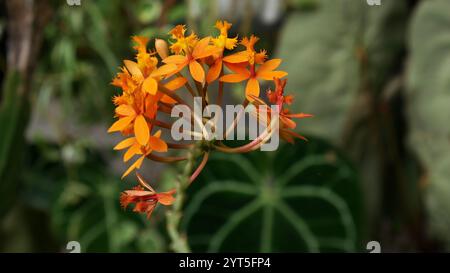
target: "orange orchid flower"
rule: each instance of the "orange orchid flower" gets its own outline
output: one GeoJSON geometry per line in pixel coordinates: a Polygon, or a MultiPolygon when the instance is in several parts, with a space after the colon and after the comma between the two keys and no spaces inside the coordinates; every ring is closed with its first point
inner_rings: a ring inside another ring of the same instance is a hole
{"type": "Polygon", "coordinates": [[[128,148],[127,152],[124,154],[123,161],[126,162],[136,155],[141,155],[141,157],[134,162],[125,172],[122,177],[123,178],[136,169],[140,169],[144,159],[147,156],[154,151],[159,152],[167,152],[168,148],[167,143],[161,139],[161,130],[158,130],[153,136],[149,136],[148,143],[144,146],[142,146],[136,137],[131,137],[124,140],[117,144],[114,148],[114,150],[123,150],[128,148]]]}
{"type": "Polygon", "coordinates": [[[150,127],[145,117],[154,118],[157,112],[157,101],[156,96],[152,96],[146,101],[142,101],[142,97],[134,98],[134,102],[132,105],[128,104],[122,104],[115,108],[116,115],[120,118],[108,129],[108,133],[119,131],[126,133],[130,133],[130,126],[132,126],[135,135],[138,142],[142,145],[146,145],[149,139],[150,135],[150,127]]]}
{"type": "Polygon", "coordinates": [[[192,48],[198,40],[197,36],[193,33],[192,32],[190,36],[185,36],[185,34],[186,30],[185,25],[178,25],[172,29],[169,33],[170,34],[172,39],[177,40],[170,46],[170,50],[174,53],[178,55],[183,53],[186,54],[190,51],[192,50],[192,48]]]}
{"type": "Polygon", "coordinates": [[[216,38],[212,38],[212,43],[218,50],[213,56],[215,60],[208,71],[206,78],[206,82],[210,83],[218,79],[222,70],[223,62],[223,54],[225,49],[231,50],[235,48],[237,43],[237,37],[233,38],[228,38],[228,31],[232,25],[226,21],[216,21],[215,27],[220,31],[220,35],[216,38]]]}
{"type": "MultiPolygon", "coordinates": [[[[130,93],[136,89],[137,88],[137,84],[135,82],[132,78],[128,71],[125,67],[122,67],[121,70],[113,80],[111,84],[122,89],[124,93],[130,93]]],[[[115,103],[116,105],[119,103],[115,103]]]]}
{"type": "Polygon", "coordinates": [[[245,46],[246,50],[224,57],[224,61],[228,63],[244,63],[248,62],[251,65],[264,63],[264,62],[267,57],[266,50],[261,50],[260,52],[256,52],[255,47],[254,49],[255,44],[259,41],[259,38],[253,35],[249,38],[245,37],[242,39],[240,44],[245,46]]]}
{"type": "Polygon", "coordinates": [[[259,79],[266,80],[273,80],[273,78],[281,78],[287,76],[289,73],[282,71],[274,71],[281,63],[281,59],[273,59],[265,62],[266,54],[264,51],[257,53],[254,48],[255,43],[260,39],[252,35],[250,39],[244,38],[241,44],[246,46],[247,50],[228,56],[223,59],[227,63],[227,67],[236,73],[222,76],[219,81],[230,83],[235,83],[247,80],[245,91],[246,97],[249,101],[253,101],[253,97],[259,97],[260,91],[259,79]],[[248,65],[250,69],[246,69],[248,65]]]}
{"type": "Polygon", "coordinates": [[[177,69],[168,75],[173,75],[181,71],[184,67],[189,66],[190,73],[195,81],[203,83],[205,79],[205,72],[199,60],[210,56],[218,50],[208,45],[210,44],[211,37],[206,37],[198,41],[194,33],[187,37],[184,36],[185,30],[184,25],[179,25],[170,32],[172,34],[172,38],[178,40],[171,46],[171,50],[178,54],[167,57],[163,61],[165,64],[177,65],[177,69]]]}
{"type": "Polygon", "coordinates": [[[164,77],[162,76],[168,75],[174,72],[178,67],[174,64],[167,64],[153,70],[145,72],[140,68],[139,64],[133,61],[128,60],[124,60],[125,66],[132,76],[132,78],[136,80],[136,82],[142,84],[142,91],[146,92],[152,95],[156,94],[158,90],[158,82],[164,77]]]}
{"type": "Polygon", "coordinates": [[[176,191],[175,189],[169,190],[171,191],[157,193],[142,177],[139,173],[136,173],[140,185],[135,187],[131,190],[127,190],[121,193],[120,198],[120,202],[121,206],[125,209],[131,204],[135,204],[133,211],[139,213],[145,213],[148,219],[150,218],[157,204],[159,203],[166,206],[172,205],[175,199],[173,195],[176,191]]]}

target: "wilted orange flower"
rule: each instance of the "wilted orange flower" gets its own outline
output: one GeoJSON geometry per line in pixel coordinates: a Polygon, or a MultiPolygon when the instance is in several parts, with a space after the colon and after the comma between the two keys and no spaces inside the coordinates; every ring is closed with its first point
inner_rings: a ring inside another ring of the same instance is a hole
{"type": "Polygon", "coordinates": [[[255,43],[260,39],[252,35],[250,39],[244,38],[241,43],[246,46],[247,50],[225,57],[223,60],[228,63],[227,67],[231,69],[236,74],[230,74],[222,76],[220,80],[224,82],[233,83],[241,82],[248,79],[245,90],[246,97],[249,101],[253,101],[253,97],[259,97],[260,93],[260,87],[258,79],[267,80],[273,80],[273,78],[281,78],[287,76],[288,73],[283,71],[274,71],[281,63],[281,59],[273,59],[265,62],[266,56],[265,50],[257,53],[254,48],[255,43]]]}
{"type": "MultiPolygon", "coordinates": [[[[296,118],[307,118],[313,116],[310,114],[300,113],[292,114],[289,109],[285,108],[285,104],[290,105],[294,99],[292,95],[284,96],[284,91],[287,81],[286,79],[282,80],[278,78],[274,78],[275,87],[275,91],[269,90],[267,91],[267,95],[269,102],[274,104],[278,106],[278,112],[280,123],[280,137],[290,143],[293,143],[295,138],[306,140],[306,138],[290,130],[296,128],[297,123],[291,119],[296,118]]],[[[257,105],[266,105],[263,101],[257,98],[254,98],[257,105]]]]}
{"type": "Polygon", "coordinates": [[[135,187],[131,190],[128,190],[121,193],[120,198],[120,204],[125,210],[130,204],[134,203],[135,205],[133,211],[139,213],[146,213],[148,219],[150,218],[154,209],[158,203],[167,206],[172,205],[175,199],[172,195],[176,192],[175,189],[165,192],[157,193],[143,178],[138,172],[137,177],[140,185],[135,187]]]}

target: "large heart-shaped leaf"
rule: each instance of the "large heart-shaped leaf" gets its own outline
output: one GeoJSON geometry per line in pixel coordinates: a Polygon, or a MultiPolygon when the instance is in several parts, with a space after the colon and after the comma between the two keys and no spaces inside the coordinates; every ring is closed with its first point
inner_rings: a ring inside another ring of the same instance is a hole
{"type": "Polygon", "coordinates": [[[303,130],[311,134],[322,136],[333,142],[341,140],[348,119],[355,118],[351,110],[352,105],[357,103],[357,96],[364,87],[362,81],[368,79],[376,93],[377,88],[385,83],[389,74],[398,62],[397,58],[403,47],[403,36],[406,20],[399,19],[407,17],[405,1],[384,1],[381,6],[371,7],[364,1],[342,0],[317,0],[314,9],[294,13],[290,15],[283,29],[279,45],[278,55],[284,60],[282,67],[290,74],[288,88],[290,92],[300,92],[295,104],[302,111],[314,114],[316,117],[314,122],[304,124],[303,130]]]}
{"type": "Polygon", "coordinates": [[[357,177],[354,170],[343,157],[323,141],[313,140],[307,143],[299,143],[295,146],[287,145],[283,146],[276,152],[256,152],[244,155],[217,154],[210,159],[206,169],[188,192],[190,196],[185,212],[184,225],[187,230],[189,242],[194,251],[225,252],[229,251],[286,252],[354,251],[358,249],[358,241],[361,229],[360,221],[361,199],[357,177]]]}
{"type": "Polygon", "coordinates": [[[316,115],[313,122],[302,122],[302,132],[319,136],[342,147],[347,147],[347,154],[357,162],[363,176],[363,188],[366,195],[365,206],[367,210],[369,225],[374,226],[378,219],[382,205],[380,201],[381,191],[382,160],[378,156],[379,148],[373,132],[371,116],[378,114],[372,112],[382,90],[401,61],[404,44],[404,33],[407,21],[407,12],[406,1],[383,1],[382,6],[369,6],[365,1],[343,0],[316,0],[314,8],[290,15],[283,29],[279,45],[278,54],[283,60],[282,68],[289,72],[288,92],[294,92],[295,99],[293,107],[300,111],[316,115]]]}
{"type": "Polygon", "coordinates": [[[450,120],[450,21],[449,13],[450,9],[450,1],[444,0],[424,1],[418,8],[411,25],[410,48],[411,55],[408,79],[408,113],[410,130],[409,145],[416,153],[424,166],[428,175],[427,179],[429,185],[426,194],[426,202],[432,230],[436,236],[445,240],[450,248],[450,236],[448,232],[450,228],[450,182],[450,126],[445,126],[450,120]]]}

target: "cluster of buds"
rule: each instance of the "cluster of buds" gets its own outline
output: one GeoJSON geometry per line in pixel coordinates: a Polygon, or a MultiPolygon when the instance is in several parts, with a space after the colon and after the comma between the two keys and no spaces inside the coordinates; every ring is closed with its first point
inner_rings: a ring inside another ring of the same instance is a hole
{"type": "MultiPolygon", "coordinates": [[[[163,132],[172,128],[173,123],[161,120],[160,116],[170,114],[174,107],[182,105],[191,108],[185,97],[201,97],[202,107],[209,106],[212,91],[217,98],[216,105],[222,105],[224,85],[245,82],[245,98],[242,105],[257,105],[256,117],[261,121],[271,124],[276,122],[280,129],[271,131],[270,127],[249,143],[239,147],[228,147],[220,139],[200,140],[204,144],[201,153],[202,159],[199,165],[192,169],[189,180],[191,184],[204,167],[209,157],[209,153],[214,150],[229,153],[243,153],[255,150],[266,142],[274,134],[291,143],[297,138],[305,138],[291,130],[297,126],[293,118],[304,118],[312,115],[300,113],[296,114],[290,113],[286,106],[292,103],[293,99],[292,95],[284,95],[287,72],[276,70],[281,63],[281,59],[268,59],[265,50],[255,51],[255,45],[259,39],[253,35],[249,38],[244,38],[239,42],[237,37],[231,38],[227,35],[232,24],[225,21],[218,21],[215,26],[220,32],[219,36],[199,38],[194,32],[187,36],[185,26],[179,25],[170,31],[169,43],[159,39],[155,39],[155,50],[147,50],[148,38],[133,36],[136,52],[135,61],[124,59],[124,65],[111,84],[122,89],[122,93],[114,98],[116,122],[109,128],[108,132],[119,132],[126,138],[115,146],[114,150],[126,150],[122,161],[127,162],[134,158],[135,160],[124,173],[122,178],[135,171],[140,185],[121,194],[120,203],[124,208],[134,203],[134,212],[146,213],[149,218],[157,204],[170,205],[174,202],[175,189],[167,192],[157,193],[137,171],[142,165],[145,159],[168,163],[190,160],[186,153],[195,146],[198,140],[190,143],[170,143],[167,136],[163,136],[163,132]],[[275,90],[268,90],[264,100],[260,93],[260,81],[274,82],[275,90]],[[169,156],[169,149],[178,152],[176,156],[169,156]],[[242,45],[244,50],[236,52],[237,45],[242,45]],[[210,90],[215,81],[216,90],[210,90]],[[224,55],[227,51],[236,51],[230,54],[224,55]],[[182,90],[186,90],[186,94],[181,94],[182,90]]],[[[205,125],[210,120],[202,118],[194,118],[195,122],[205,125]]],[[[231,127],[236,126],[234,122],[231,127]]]]}

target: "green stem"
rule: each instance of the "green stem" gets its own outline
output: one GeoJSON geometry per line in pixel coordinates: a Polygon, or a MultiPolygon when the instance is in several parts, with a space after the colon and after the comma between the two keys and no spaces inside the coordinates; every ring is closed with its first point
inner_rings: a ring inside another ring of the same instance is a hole
{"type": "Polygon", "coordinates": [[[190,177],[193,170],[195,166],[196,159],[200,151],[200,145],[194,145],[188,152],[186,164],[176,186],[176,193],[177,191],[176,199],[174,203],[171,208],[171,210],[167,211],[167,224],[166,228],[171,241],[171,247],[174,252],[181,253],[189,253],[190,249],[188,244],[186,235],[180,230],[180,225],[182,214],[183,203],[185,198],[185,192],[190,183],[190,177]]]}

